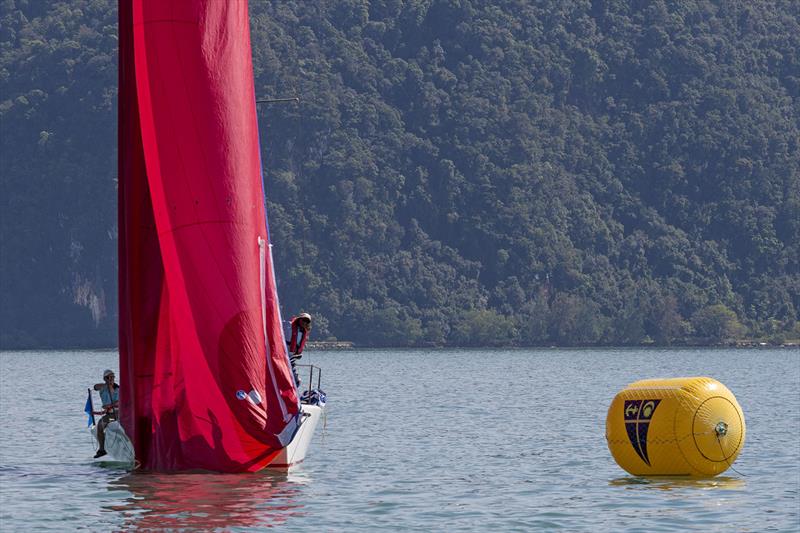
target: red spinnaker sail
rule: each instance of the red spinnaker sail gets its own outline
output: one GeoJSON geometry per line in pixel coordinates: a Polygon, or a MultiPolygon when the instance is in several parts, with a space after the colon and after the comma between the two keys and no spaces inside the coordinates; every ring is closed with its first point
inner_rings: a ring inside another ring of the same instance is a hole
{"type": "Polygon", "coordinates": [[[247,7],[246,0],[189,0],[173,1],[123,0],[119,2],[120,42],[119,83],[119,247],[121,424],[135,445],[136,457],[146,469],[166,471],[196,469],[231,472],[254,471],[263,467],[289,442],[298,425],[300,407],[283,336],[271,256],[263,195],[247,7]]]}

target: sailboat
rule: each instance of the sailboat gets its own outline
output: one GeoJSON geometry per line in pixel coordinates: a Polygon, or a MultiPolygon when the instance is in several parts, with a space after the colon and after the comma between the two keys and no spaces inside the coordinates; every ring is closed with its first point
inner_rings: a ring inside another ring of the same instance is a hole
{"type": "MultiPolygon", "coordinates": [[[[266,213],[258,135],[247,1],[188,0],[179,2],[119,1],[119,274],[120,420],[106,429],[129,441],[133,459],[142,469],[162,471],[206,470],[224,472],[252,472],[267,467],[288,468],[303,460],[325,403],[302,402],[292,371],[283,330],[266,213]]],[[[126,452],[108,445],[109,455],[126,452]]],[[[310,399],[325,395],[303,394],[310,399]]]]}

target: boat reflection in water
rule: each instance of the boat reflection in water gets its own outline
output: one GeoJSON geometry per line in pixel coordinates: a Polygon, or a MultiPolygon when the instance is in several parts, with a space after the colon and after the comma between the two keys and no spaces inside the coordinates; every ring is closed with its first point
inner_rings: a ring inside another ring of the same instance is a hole
{"type": "Polygon", "coordinates": [[[746,484],[743,478],[724,476],[710,477],[706,478],[682,476],[654,476],[652,477],[624,477],[610,480],[608,485],[617,487],[665,490],[665,491],[683,489],[714,490],[739,490],[744,489],[746,484]]]}
{"type": "Polygon", "coordinates": [[[232,474],[198,473],[174,474],[152,473],[132,473],[111,482],[108,487],[110,491],[126,491],[131,493],[121,505],[106,506],[106,510],[118,513],[125,519],[122,529],[195,530],[268,527],[285,524],[290,518],[304,514],[302,500],[304,485],[310,482],[310,477],[303,473],[275,472],[267,470],[247,475],[232,474]]]}

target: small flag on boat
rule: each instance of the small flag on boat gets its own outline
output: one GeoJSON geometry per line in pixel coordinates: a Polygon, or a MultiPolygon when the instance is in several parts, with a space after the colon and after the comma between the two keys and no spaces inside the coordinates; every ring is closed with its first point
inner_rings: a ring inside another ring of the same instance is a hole
{"type": "Polygon", "coordinates": [[[91,392],[89,391],[84,410],[88,416],[87,427],[91,427],[93,424],[93,408],[92,403],[91,392]]]}

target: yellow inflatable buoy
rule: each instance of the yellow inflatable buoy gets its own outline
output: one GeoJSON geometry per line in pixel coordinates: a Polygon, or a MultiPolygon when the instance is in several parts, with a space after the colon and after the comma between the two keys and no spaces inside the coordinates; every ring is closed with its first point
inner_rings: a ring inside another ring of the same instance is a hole
{"type": "Polygon", "coordinates": [[[606,422],[606,438],[611,454],[620,466],[633,475],[650,476],[673,475],[698,476],[714,476],[724,471],[735,461],[743,446],[745,438],[745,422],[742,410],[732,393],[720,382],[708,377],[641,380],[630,384],[616,395],[609,409],[606,422]]]}

